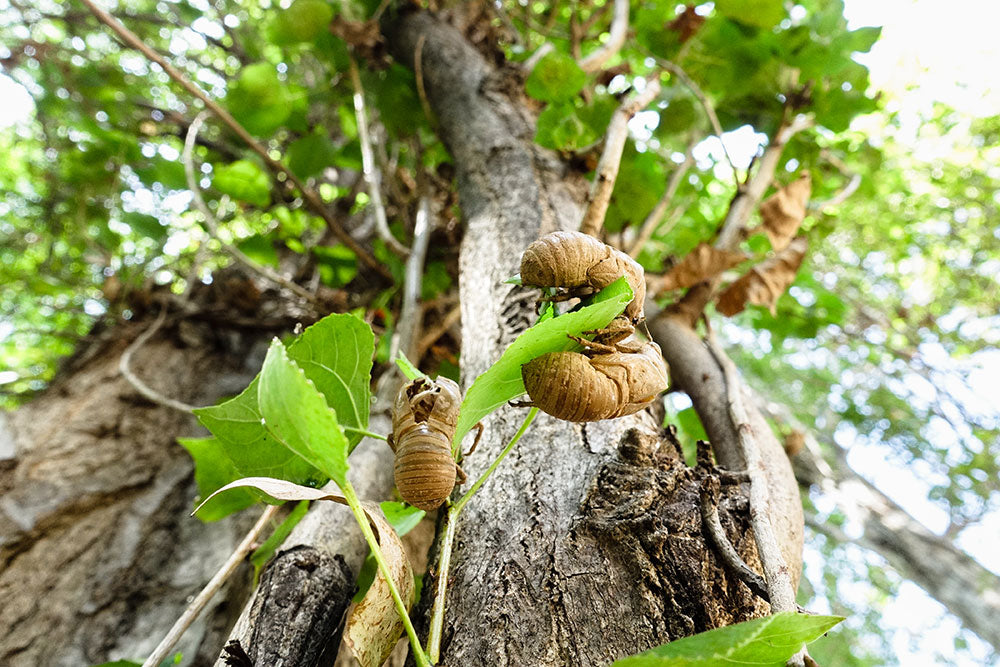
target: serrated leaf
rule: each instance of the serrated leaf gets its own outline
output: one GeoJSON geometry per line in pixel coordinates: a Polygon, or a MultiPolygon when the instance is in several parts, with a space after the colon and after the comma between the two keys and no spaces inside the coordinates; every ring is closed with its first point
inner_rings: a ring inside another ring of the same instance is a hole
{"type": "Polygon", "coordinates": [[[767,29],[772,28],[784,18],[786,14],[782,0],[716,0],[715,7],[717,12],[729,18],[751,26],[767,29]]]}
{"type": "MultiPolygon", "coordinates": [[[[241,477],[241,474],[227,454],[222,443],[215,437],[203,438],[178,438],[178,442],[186,449],[194,461],[195,469],[195,478],[200,498],[206,499],[223,486],[241,477]]],[[[205,504],[198,513],[198,518],[209,522],[217,520],[257,503],[258,498],[246,490],[240,490],[217,497],[210,503],[205,504]]]]}
{"type": "MultiPolygon", "coordinates": [[[[335,411],[337,420],[343,425],[359,429],[367,429],[371,406],[371,369],[375,347],[374,336],[370,326],[356,317],[347,313],[329,315],[306,329],[288,348],[288,355],[325,398],[328,405],[335,411]]],[[[350,433],[347,438],[350,452],[362,438],[362,434],[350,433]]]]}
{"type": "Polygon", "coordinates": [[[270,179],[256,163],[248,160],[239,160],[230,164],[216,167],[212,187],[241,201],[250,203],[261,208],[266,207],[270,202],[270,179]]]}
{"type": "Polygon", "coordinates": [[[795,236],[806,214],[808,201],[811,194],[811,177],[807,171],[802,177],[783,187],[759,205],[765,231],[775,251],[782,251],[795,236]]]}
{"type": "Polygon", "coordinates": [[[701,243],[691,251],[665,275],[659,287],[660,290],[680,289],[692,286],[717,275],[748,258],[742,253],[719,250],[705,243],[701,243]]]}
{"type": "Polygon", "coordinates": [[[783,667],[789,658],[800,650],[804,644],[814,641],[844,619],[838,616],[822,616],[783,612],[770,616],[720,628],[677,640],[643,653],[615,661],[612,667],[707,667],[721,664],[737,666],[741,665],[757,667],[783,667]]]}
{"type": "Polygon", "coordinates": [[[202,424],[217,437],[226,455],[241,476],[248,477],[262,476],[279,477],[297,484],[314,486],[324,482],[326,478],[319,470],[275,440],[262,424],[262,416],[258,403],[258,389],[259,379],[255,378],[245,390],[236,397],[219,405],[196,409],[194,413],[202,424]]]}
{"type": "Polygon", "coordinates": [[[339,425],[336,414],[316,386],[288,356],[288,352],[279,340],[275,339],[269,349],[259,377],[258,400],[267,431],[278,441],[314,466],[342,487],[346,484],[348,443],[339,425]]]}
{"type": "Polygon", "coordinates": [[[752,268],[749,272],[727,287],[717,298],[716,308],[722,315],[731,316],[741,312],[748,304],[766,305],[773,315],[776,301],[794,280],[797,272],[804,258],[808,243],[804,237],[798,237],[783,250],[773,257],[752,268]]]}
{"type": "Polygon", "coordinates": [[[572,58],[568,55],[557,51],[553,51],[540,60],[536,65],[525,81],[525,89],[528,95],[543,102],[557,102],[569,100],[581,90],[586,82],[587,76],[572,58]]]}
{"type": "Polygon", "coordinates": [[[568,338],[566,334],[579,335],[585,331],[602,328],[624,311],[625,307],[633,298],[633,292],[622,277],[594,296],[592,304],[575,311],[537,323],[521,334],[486,372],[479,376],[468,390],[463,401],[453,442],[453,446],[456,450],[462,439],[475,424],[508,401],[525,392],[520,366],[535,358],[549,352],[577,349],[578,345],[568,338]]]}

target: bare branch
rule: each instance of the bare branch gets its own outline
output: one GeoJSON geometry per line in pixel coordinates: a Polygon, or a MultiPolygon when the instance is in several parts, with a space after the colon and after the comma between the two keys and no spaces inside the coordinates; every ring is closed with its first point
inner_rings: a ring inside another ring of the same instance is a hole
{"type": "Polygon", "coordinates": [[[208,116],[209,111],[202,111],[189,126],[182,156],[188,187],[191,191],[195,205],[203,216],[210,235],[219,241],[225,251],[239,263],[254,273],[291,291],[298,296],[310,302],[316,303],[316,296],[300,285],[282,276],[270,267],[259,264],[246,255],[236,247],[220,238],[218,222],[204,200],[196,176],[193,161],[193,150],[200,128],[208,116]]]}
{"type": "Polygon", "coordinates": [[[99,20],[110,28],[129,46],[139,51],[149,59],[157,64],[173,79],[195,97],[200,100],[253,150],[275,173],[283,173],[290,182],[302,192],[303,197],[316,214],[323,218],[335,235],[366,264],[385,277],[391,279],[391,273],[383,266],[366,250],[359,245],[327,209],[321,198],[315,191],[308,187],[291,171],[271,156],[267,150],[242,127],[229,112],[224,109],[181,72],[110,14],[101,8],[92,0],[81,0],[99,20]]]}
{"type": "Polygon", "coordinates": [[[830,198],[824,201],[809,202],[808,208],[811,213],[816,214],[820,213],[829,207],[836,206],[844,202],[857,191],[862,181],[860,174],[854,172],[841,160],[825,149],[820,152],[820,157],[828,162],[840,171],[843,176],[849,179],[847,184],[830,198]]]}
{"type": "Polygon", "coordinates": [[[618,53],[624,44],[628,30],[629,16],[629,0],[614,0],[614,12],[607,41],[599,48],[580,60],[578,64],[585,72],[591,73],[600,70],[606,61],[618,53]]]}
{"type": "MultiPolygon", "coordinates": [[[[693,162],[692,150],[695,143],[693,139],[687,146],[684,160],[672,173],[665,191],[643,223],[639,233],[629,251],[630,256],[634,258],[638,256],[645,244],[657,230],[685,175],[693,162]]],[[[671,216],[671,226],[678,220],[683,209],[677,208],[671,216]]]]}
{"type": "Polygon", "coordinates": [[[604,149],[596,169],[594,178],[588,197],[588,205],[580,225],[581,232],[597,236],[603,223],[614,187],[628,134],[628,122],[639,111],[649,104],[661,92],[658,76],[654,74],[648,81],[645,89],[639,94],[624,101],[614,113],[608,127],[604,149]]]}
{"type": "Polygon", "coordinates": [[[144,662],[142,667],[157,667],[169,654],[183,634],[215,594],[245,559],[247,555],[253,548],[260,535],[280,509],[281,505],[268,505],[256,523],[244,537],[229,558],[206,585],[190,603],[161,642],[144,662]]]}
{"type": "Polygon", "coordinates": [[[545,42],[528,57],[522,64],[523,69],[525,73],[530,73],[537,65],[539,61],[554,50],[554,45],[550,42],[545,42]]]}
{"type": "Polygon", "coordinates": [[[445,316],[441,322],[436,326],[430,329],[422,336],[417,344],[415,353],[412,359],[415,362],[424,355],[429,348],[461,319],[461,305],[455,305],[445,316]]]}
{"type": "Polygon", "coordinates": [[[678,77],[681,81],[697,98],[710,122],[713,131],[722,146],[724,153],[736,180],[739,185],[739,177],[737,169],[723,138],[723,131],[714,107],[701,89],[679,65],[671,61],[657,58],[657,63],[678,77]]]}
{"type": "Polygon", "coordinates": [[[130,366],[133,354],[143,346],[160,328],[164,323],[167,311],[165,304],[153,324],[134,340],[120,357],[119,364],[119,372],[138,392],[153,403],[190,414],[196,407],[165,396],[154,390],[147,385],[136,375],[131,371],[130,366]]]}
{"type": "Polygon", "coordinates": [[[765,572],[772,613],[784,611],[796,611],[795,597],[790,574],[781,552],[771,521],[770,494],[768,487],[766,465],[762,457],[743,402],[743,388],[734,364],[719,347],[713,332],[709,330],[706,340],[706,344],[722,370],[725,379],[727,400],[730,418],[737,431],[740,448],[750,477],[749,503],[751,523],[760,558],[765,572]]]}
{"type": "Polygon", "coordinates": [[[358,133],[361,149],[364,175],[369,188],[369,193],[374,210],[376,225],[376,230],[379,236],[391,250],[402,257],[410,255],[410,250],[393,236],[389,228],[381,190],[381,173],[375,162],[368,125],[363,90],[357,65],[353,58],[349,56],[349,65],[350,79],[354,90],[353,99],[358,128],[358,133]]]}

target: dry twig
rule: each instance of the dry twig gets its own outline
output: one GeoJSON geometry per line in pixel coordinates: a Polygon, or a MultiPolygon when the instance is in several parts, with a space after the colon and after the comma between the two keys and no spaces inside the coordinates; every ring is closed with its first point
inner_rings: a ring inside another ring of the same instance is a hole
{"type": "Polygon", "coordinates": [[[586,72],[591,73],[600,70],[606,61],[619,52],[624,44],[627,35],[629,20],[629,0],[614,0],[614,12],[607,41],[598,49],[579,60],[578,65],[586,72]]]}
{"type": "MultiPolygon", "coordinates": [[[[646,243],[657,230],[687,171],[693,163],[692,149],[695,143],[692,139],[687,148],[684,160],[672,173],[665,191],[643,223],[637,236],[629,251],[630,256],[637,257],[646,243]]],[[[671,222],[676,223],[683,209],[677,208],[671,216],[671,222]]]]}
{"type": "Polygon", "coordinates": [[[349,71],[353,89],[353,102],[357,120],[358,134],[361,150],[364,176],[369,188],[369,194],[374,210],[377,233],[391,250],[402,257],[410,255],[410,250],[393,236],[389,228],[381,188],[381,172],[375,162],[367,119],[363,90],[357,65],[353,58],[349,56],[349,71]]]}
{"type": "Polygon", "coordinates": [[[609,124],[605,140],[605,146],[597,166],[593,182],[588,197],[588,205],[580,225],[581,232],[597,236],[603,224],[618,173],[623,152],[628,135],[628,122],[639,111],[649,104],[661,92],[658,77],[655,73],[649,80],[644,90],[639,94],[625,100],[614,113],[609,124]]]}
{"type": "Polygon", "coordinates": [[[206,226],[211,237],[219,241],[225,251],[244,267],[268,280],[288,289],[298,296],[310,302],[316,302],[316,296],[303,287],[281,275],[271,268],[257,263],[237,248],[221,239],[217,220],[203,199],[195,172],[193,161],[193,149],[201,126],[209,115],[209,111],[201,111],[189,126],[182,156],[188,187],[191,191],[195,205],[204,218],[206,226]]]}
{"type": "Polygon", "coordinates": [[[281,505],[268,505],[256,523],[244,537],[229,558],[206,585],[189,604],[170,630],[153,652],[143,663],[143,667],[157,667],[169,654],[183,634],[215,594],[245,559],[248,553],[253,549],[257,539],[280,509],[281,505]]]}
{"type": "Polygon", "coordinates": [[[122,376],[144,397],[156,404],[190,414],[196,407],[180,401],[164,396],[147,385],[136,375],[131,371],[130,366],[133,354],[143,346],[162,326],[166,318],[167,308],[165,304],[153,324],[134,340],[120,357],[119,364],[119,370],[122,376]]]}

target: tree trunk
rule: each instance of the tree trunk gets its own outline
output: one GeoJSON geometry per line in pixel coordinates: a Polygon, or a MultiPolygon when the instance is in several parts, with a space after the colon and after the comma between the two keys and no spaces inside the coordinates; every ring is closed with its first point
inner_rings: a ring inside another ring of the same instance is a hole
{"type": "MultiPolygon", "coordinates": [[[[682,636],[760,615],[768,607],[728,578],[702,537],[696,479],[658,428],[658,420],[651,413],[581,426],[542,415],[462,514],[452,561],[442,654],[444,665],[598,665],[682,636]]],[[[386,29],[389,45],[400,62],[411,63],[418,39],[423,38],[421,66],[429,101],[457,168],[460,200],[467,227],[461,250],[462,368],[466,384],[489,367],[513,338],[533,321],[535,294],[502,282],[517,271],[521,251],[541,233],[578,226],[585,183],[533,143],[534,123],[520,95],[522,84],[511,71],[494,69],[456,30],[424,13],[406,15],[386,29]]],[[[500,451],[525,417],[525,411],[506,407],[487,419],[483,443],[464,465],[474,480],[500,451]]],[[[745,508],[736,489],[727,492],[723,509],[743,509],[726,518],[731,537],[746,559],[755,560],[745,508]]],[[[424,591],[435,585],[429,576],[424,591]]]]}
{"type": "MultiPolygon", "coordinates": [[[[0,451],[7,450],[0,474],[0,664],[15,666],[76,666],[147,655],[179,616],[188,601],[224,562],[254,517],[231,518],[209,526],[189,516],[196,493],[188,454],[174,440],[179,435],[195,435],[198,428],[192,416],[147,402],[118,372],[118,361],[126,345],[146,323],[129,323],[109,332],[108,341],[79,359],[38,399],[6,417],[0,413],[0,451]]],[[[159,392],[198,405],[241,390],[258,370],[265,350],[260,329],[249,332],[187,318],[168,327],[133,356],[132,370],[159,392]]],[[[203,615],[177,648],[191,664],[208,664],[232,622],[250,579],[245,570],[203,615]]]]}

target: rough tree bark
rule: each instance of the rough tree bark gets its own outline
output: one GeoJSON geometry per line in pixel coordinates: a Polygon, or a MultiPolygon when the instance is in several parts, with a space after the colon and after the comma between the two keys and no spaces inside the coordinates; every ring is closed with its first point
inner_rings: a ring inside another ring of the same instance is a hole
{"type": "MultiPolygon", "coordinates": [[[[768,608],[727,577],[701,535],[697,481],[662,435],[652,414],[580,426],[541,416],[515,450],[462,513],[453,559],[442,654],[445,665],[599,665],[668,640],[759,615],[768,608]]],[[[534,123],[520,95],[521,84],[511,71],[494,68],[458,31],[425,13],[405,15],[386,28],[387,40],[397,60],[410,64],[421,36],[423,81],[444,140],[456,162],[460,200],[467,227],[461,250],[462,370],[467,383],[485,370],[534,317],[533,294],[502,282],[517,270],[520,252],[541,233],[578,225],[585,183],[533,143],[534,123]]],[[[483,445],[464,465],[474,479],[502,448],[524,418],[524,410],[503,409],[487,420],[483,445]]],[[[755,559],[744,513],[726,517],[731,537],[746,558],[755,559]]],[[[729,494],[723,508],[740,507],[739,493],[729,494]]]]}
{"type": "MultiPolygon", "coordinates": [[[[189,455],[174,441],[177,436],[198,434],[193,417],[147,402],[118,373],[118,361],[127,344],[150,322],[151,318],[110,331],[105,341],[71,364],[43,396],[0,421],[0,451],[7,451],[0,472],[0,664],[15,666],[76,666],[148,654],[181,613],[189,597],[199,590],[226,558],[254,518],[249,516],[208,525],[188,517],[195,494],[189,455]]],[[[167,326],[133,357],[133,370],[159,392],[196,404],[208,404],[221,396],[239,392],[260,368],[268,329],[256,322],[250,331],[195,319],[182,319],[167,326]]],[[[198,664],[207,664],[228,630],[249,583],[246,571],[204,614],[176,648],[198,664]]]]}

